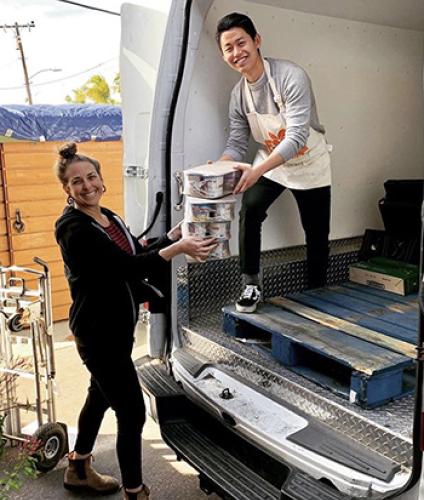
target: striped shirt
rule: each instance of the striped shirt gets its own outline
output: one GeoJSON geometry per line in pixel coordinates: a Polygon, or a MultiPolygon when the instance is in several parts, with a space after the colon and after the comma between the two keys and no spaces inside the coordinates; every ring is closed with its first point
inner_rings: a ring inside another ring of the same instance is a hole
{"type": "Polygon", "coordinates": [[[118,246],[120,248],[127,253],[131,255],[133,254],[132,248],[129,241],[127,237],[122,230],[113,220],[110,220],[110,225],[104,228],[110,237],[118,246]]]}

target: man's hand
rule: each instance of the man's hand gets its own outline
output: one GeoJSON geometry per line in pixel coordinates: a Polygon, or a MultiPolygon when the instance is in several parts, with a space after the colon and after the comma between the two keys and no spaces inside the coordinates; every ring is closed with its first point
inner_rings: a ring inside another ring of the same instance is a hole
{"type": "Polygon", "coordinates": [[[238,194],[244,192],[256,183],[261,176],[261,172],[256,168],[244,165],[238,165],[233,168],[239,171],[241,171],[242,175],[233,192],[233,194],[238,194]]]}
{"type": "MultiPolygon", "coordinates": [[[[221,156],[217,161],[234,161],[234,160],[230,155],[226,154],[227,155],[221,155],[221,156]]],[[[216,161],[213,160],[209,160],[208,159],[207,164],[212,164],[216,161]]]]}
{"type": "Polygon", "coordinates": [[[233,194],[243,193],[244,192],[255,184],[259,179],[263,175],[267,172],[283,164],[286,160],[279,154],[274,151],[261,163],[251,167],[243,165],[238,165],[234,168],[242,172],[242,175],[238,183],[233,192],[233,194]]]}

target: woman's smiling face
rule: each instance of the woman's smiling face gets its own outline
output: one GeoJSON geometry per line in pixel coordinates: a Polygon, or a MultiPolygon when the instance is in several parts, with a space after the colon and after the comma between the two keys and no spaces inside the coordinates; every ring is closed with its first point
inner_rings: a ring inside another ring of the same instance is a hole
{"type": "Polygon", "coordinates": [[[67,182],[64,186],[65,192],[74,199],[77,207],[82,208],[88,208],[98,206],[104,191],[103,180],[101,176],[97,171],[94,165],[88,161],[76,161],[69,165],[66,172],[67,178],[67,182]]]}

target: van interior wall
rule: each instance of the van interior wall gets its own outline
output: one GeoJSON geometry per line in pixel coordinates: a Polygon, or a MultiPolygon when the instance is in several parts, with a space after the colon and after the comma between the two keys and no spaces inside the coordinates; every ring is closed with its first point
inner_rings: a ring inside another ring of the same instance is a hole
{"type": "MultiPolygon", "coordinates": [[[[332,199],[332,239],[361,235],[365,228],[378,228],[382,225],[376,202],[384,195],[383,182],[390,178],[419,178],[423,176],[422,167],[424,144],[422,140],[424,125],[422,74],[423,66],[424,31],[393,27],[295,11],[251,2],[218,0],[213,2],[206,16],[194,62],[184,115],[184,163],[187,168],[218,158],[223,150],[228,131],[228,105],[231,89],[239,77],[222,59],[214,39],[217,20],[227,13],[235,11],[243,12],[251,16],[263,40],[262,55],[291,60],[302,66],[311,78],[317,102],[319,116],[327,131],[327,141],[334,146],[332,157],[333,184],[332,199]]],[[[271,208],[263,232],[263,249],[279,248],[304,243],[303,234],[294,200],[289,193],[285,193],[271,208]]],[[[233,223],[232,252],[237,253],[237,224],[233,223]]],[[[253,160],[253,146],[247,159],[253,160]]]]}

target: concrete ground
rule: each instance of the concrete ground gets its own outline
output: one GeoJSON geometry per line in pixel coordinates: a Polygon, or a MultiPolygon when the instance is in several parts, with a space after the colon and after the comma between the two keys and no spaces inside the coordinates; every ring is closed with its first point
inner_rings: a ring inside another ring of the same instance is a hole
{"type": "MultiPolygon", "coordinates": [[[[219,496],[213,495],[208,497],[199,489],[197,472],[186,463],[177,461],[175,455],[162,440],[158,426],[148,417],[143,434],[143,462],[144,480],[151,487],[151,500],[206,500],[218,500],[219,496]]],[[[84,401],[89,377],[77,354],[74,343],[70,340],[66,322],[55,324],[55,355],[57,371],[57,392],[56,401],[58,421],[65,422],[68,426],[71,448],[75,437],[75,429],[79,411],[84,401]]],[[[88,494],[75,494],[63,489],[62,484],[63,473],[67,459],[63,459],[55,469],[45,474],[40,474],[37,479],[27,481],[19,491],[10,495],[10,500],[49,500],[91,498],[95,496],[88,494]]],[[[113,412],[109,411],[104,420],[94,452],[95,466],[98,470],[119,477],[119,471],[115,450],[115,438],[116,426],[113,412]]],[[[140,357],[146,353],[145,336],[144,329],[139,329],[133,357],[140,357]]],[[[23,383],[22,392],[28,391],[28,399],[32,399],[31,390],[33,385],[23,383]]],[[[122,492],[104,497],[113,500],[122,499],[122,492]]],[[[20,347],[21,354],[30,353],[29,347],[24,345],[20,347]]],[[[419,498],[424,500],[424,484],[422,483],[419,498]]],[[[34,414],[27,414],[28,422],[34,418],[34,414]]]]}
{"type": "MultiPolygon", "coordinates": [[[[197,472],[186,463],[177,461],[174,453],[162,441],[159,429],[152,419],[148,418],[143,433],[143,467],[144,481],[151,487],[151,500],[204,500],[207,496],[199,488],[197,472]]],[[[72,448],[75,437],[75,431],[79,411],[85,398],[89,375],[79,358],[74,343],[70,338],[66,322],[55,323],[55,356],[57,372],[57,394],[56,398],[57,420],[67,424],[72,448]]],[[[10,495],[10,499],[52,500],[78,498],[90,498],[94,495],[70,493],[62,488],[63,473],[67,459],[63,459],[56,468],[48,473],[39,475],[37,479],[27,481],[19,491],[10,495]]],[[[113,412],[107,411],[94,452],[95,466],[98,470],[119,477],[119,470],[115,450],[115,439],[116,425],[113,412]]],[[[138,330],[134,357],[139,357],[146,353],[145,336],[144,328],[138,330]]],[[[28,391],[28,397],[31,401],[32,386],[23,384],[22,391],[28,391]]],[[[106,496],[111,500],[122,499],[122,493],[106,496]]],[[[20,349],[22,354],[30,352],[28,346],[22,345],[20,349]]],[[[29,421],[35,417],[32,413],[25,416],[29,421]]],[[[211,500],[219,499],[216,495],[207,497],[211,500]]]]}

